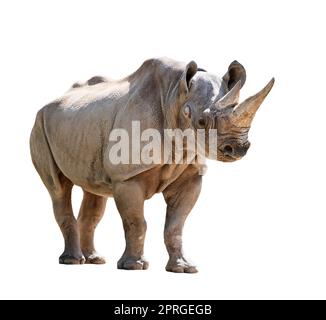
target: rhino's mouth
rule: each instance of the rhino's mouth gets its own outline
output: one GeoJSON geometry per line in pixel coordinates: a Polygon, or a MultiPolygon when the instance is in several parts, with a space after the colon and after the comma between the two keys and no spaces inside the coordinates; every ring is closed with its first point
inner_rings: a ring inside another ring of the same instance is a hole
{"type": "Polygon", "coordinates": [[[219,157],[218,158],[219,161],[226,162],[233,162],[238,160],[240,160],[236,158],[229,155],[224,155],[224,154],[219,157]]]}
{"type": "Polygon", "coordinates": [[[232,162],[237,160],[239,160],[231,156],[227,155],[223,156],[227,159],[227,162],[232,162]]]}

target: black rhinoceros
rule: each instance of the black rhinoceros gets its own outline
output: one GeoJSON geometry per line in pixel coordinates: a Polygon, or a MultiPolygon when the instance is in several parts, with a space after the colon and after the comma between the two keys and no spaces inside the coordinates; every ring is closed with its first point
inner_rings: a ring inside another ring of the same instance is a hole
{"type": "MultiPolygon", "coordinates": [[[[248,132],[255,113],[273,86],[274,78],[257,94],[239,104],[239,92],[246,79],[245,68],[236,61],[231,63],[226,74],[221,78],[198,68],[195,62],[184,63],[165,58],[146,60],[138,70],[122,80],[112,80],[101,77],[93,77],[85,83],[77,83],[60,98],[45,106],[38,112],[30,140],[32,160],[52,199],[54,214],[65,239],[65,249],[58,261],[63,264],[104,263],[105,259],[97,253],[94,246],[94,230],[104,214],[107,197],[113,197],[122,219],[125,232],[126,246],[117,268],[130,270],[147,269],[148,265],[143,255],[146,226],[144,215],[144,202],[156,193],[162,192],[167,205],[164,239],[170,257],[166,267],[166,271],[193,273],[198,271],[184,256],[182,250],[182,232],[185,221],[200,194],[204,163],[197,161],[197,154],[193,157],[191,162],[181,161],[175,162],[175,148],[169,149],[168,158],[173,161],[163,161],[165,157],[151,163],[135,155],[135,143],[127,146],[120,141],[121,150],[112,158],[112,150],[116,150],[119,138],[111,139],[109,135],[119,129],[132,136],[133,122],[138,123],[138,131],[143,132],[149,129],[155,129],[159,136],[163,136],[166,129],[202,130],[207,138],[208,131],[216,133],[213,158],[225,162],[235,161],[243,157],[249,147],[248,132]],[[73,185],[79,186],[85,191],[78,219],[74,217],[71,202],[71,193],[73,185]],[[117,161],[122,152],[128,161],[117,161]]],[[[208,157],[208,148],[212,149],[205,141],[204,154],[208,157]]],[[[181,160],[187,155],[187,149],[181,152],[181,160]]],[[[138,147],[144,145],[144,141],[138,141],[138,147]]],[[[171,142],[176,144],[172,135],[171,142]]]]}

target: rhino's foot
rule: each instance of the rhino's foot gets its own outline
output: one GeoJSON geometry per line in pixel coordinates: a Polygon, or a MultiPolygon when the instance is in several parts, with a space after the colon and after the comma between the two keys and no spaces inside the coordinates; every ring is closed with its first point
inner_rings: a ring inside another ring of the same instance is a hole
{"type": "Polygon", "coordinates": [[[85,259],[83,255],[78,255],[74,256],[70,254],[63,253],[59,258],[59,262],[60,264],[73,265],[79,265],[84,264],[86,260],[85,259]]]}
{"type": "Polygon", "coordinates": [[[86,264],[105,264],[106,262],[105,258],[102,256],[95,252],[89,255],[85,255],[86,259],[86,264]]]}
{"type": "Polygon", "coordinates": [[[133,257],[122,257],[118,262],[117,267],[119,268],[117,269],[132,270],[144,270],[148,269],[149,265],[149,264],[143,257],[138,259],[137,259],[133,257]]]}
{"type": "Polygon", "coordinates": [[[186,259],[182,257],[180,258],[170,258],[166,267],[166,271],[170,272],[179,273],[196,273],[198,272],[197,268],[186,260],[186,259]]]}

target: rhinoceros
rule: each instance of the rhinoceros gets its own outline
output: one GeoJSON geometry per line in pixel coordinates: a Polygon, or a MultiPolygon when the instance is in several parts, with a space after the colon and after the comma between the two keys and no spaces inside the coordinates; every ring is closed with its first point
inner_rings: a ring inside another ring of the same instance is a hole
{"type": "MultiPolygon", "coordinates": [[[[143,251],[146,229],[146,222],[144,218],[144,201],[150,198],[157,193],[163,193],[166,204],[166,219],[164,231],[164,240],[169,256],[166,271],[181,273],[196,273],[198,268],[184,257],[182,246],[182,233],[185,221],[196,202],[201,190],[202,177],[205,165],[196,161],[188,162],[165,162],[145,163],[141,160],[127,163],[116,163],[110,159],[110,152],[116,142],[110,139],[110,134],[116,129],[123,129],[131,135],[132,123],[138,120],[141,132],[154,127],[162,136],[165,129],[201,129],[206,133],[213,128],[217,134],[214,159],[225,162],[230,162],[241,159],[249,149],[248,132],[256,112],[274,84],[274,77],[260,92],[239,103],[239,93],[246,80],[246,71],[239,62],[233,60],[224,76],[220,78],[198,67],[194,61],[185,63],[166,58],[148,59],[132,74],[120,80],[113,80],[98,76],[92,78],[84,83],[76,83],[61,97],[45,106],[38,111],[30,139],[30,147],[33,164],[51,196],[54,214],[65,240],[65,249],[58,262],[62,264],[105,264],[105,260],[94,248],[94,232],[104,213],[107,199],[113,197],[123,222],[126,245],[125,250],[117,265],[118,269],[135,270],[144,270],[148,268],[143,251]],[[78,218],[74,217],[71,200],[71,192],[74,185],[80,186],[84,193],[78,218]]],[[[208,158],[206,144],[204,153],[208,158]]],[[[133,153],[133,145],[129,151],[133,153]]]]}

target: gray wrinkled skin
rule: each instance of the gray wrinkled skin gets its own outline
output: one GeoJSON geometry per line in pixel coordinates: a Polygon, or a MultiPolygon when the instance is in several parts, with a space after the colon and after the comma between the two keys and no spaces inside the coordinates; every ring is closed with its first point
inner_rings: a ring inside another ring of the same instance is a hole
{"type": "Polygon", "coordinates": [[[236,61],[232,63],[223,78],[219,78],[209,72],[197,71],[197,65],[193,61],[187,64],[164,58],[147,60],[136,72],[121,80],[112,80],[101,77],[93,77],[85,83],[77,83],[60,98],[42,108],[37,115],[30,139],[31,154],[34,165],[51,196],[55,217],[62,232],[65,242],[65,249],[58,261],[63,264],[105,263],[105,259],[97,253],[94,246],[94,232],[103,215],[108,197],[113,197],[122,219],[125,232],[126,248],[118,264],[118,268],[132,270],[147,269],[148,264],[143,255],[146,226],[143,209],[145,200],[151,198],[155,193],[162,192],[167,205],[164,239],[169,256],[166,271],[193,273],[198,271],[184,256],[182,250],[182,232],[185,220],[195,204],[201,189],[202,176],[198,174],[202,169],[199,164],[112,164],[108,155],[110,149],[115,142],[110,142],[108,138],[111,131],[116,128],[124,128],[131,134],[131,122],[137,120],[141,122],[141,129],[154,128],[162,132],[166,128],[192,128],[217,129],[218,139],[215,159],[227,162],[237,160],[244,156],[249,147],[248,131],[255,113],[273,85],[273,79],[261,92],[239,104],[239,91],[246,79],[245,69],[236,61]],[[71,191],[74,184],[83,188],[84,195],[77,221],[73,216],[71,201],[71,191]]]}

